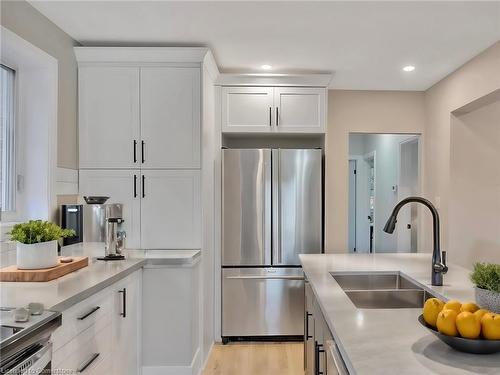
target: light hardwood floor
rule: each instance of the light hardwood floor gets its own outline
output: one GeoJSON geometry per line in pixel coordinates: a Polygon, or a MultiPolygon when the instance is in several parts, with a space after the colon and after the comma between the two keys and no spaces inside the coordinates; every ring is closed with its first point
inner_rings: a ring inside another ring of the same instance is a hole
{"type": "Polygon", "coordinates": [[[231,343],[226,345],[216,344],[213,348],[202,375],[304,375],[303,362],[303,343],[231,343]]]}

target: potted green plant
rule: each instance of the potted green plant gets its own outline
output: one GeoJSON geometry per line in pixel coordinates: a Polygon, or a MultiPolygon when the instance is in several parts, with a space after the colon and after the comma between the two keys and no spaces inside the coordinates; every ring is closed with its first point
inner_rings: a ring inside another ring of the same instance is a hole
{"type": "Polygon", "coordinates": [[[476,303],[481,307],[496,313],[500,313],[500,264],[482,263],[475,263],[473,271],[470,276],[471,280],[475,286],[476,303]]]}
{"type": "Polygon", "coordinates": [[[63,238],[74,236],[75,232],[73,230],[63,229],[51,222],[39,220],[30,220],[30,221],[14,225],[10,233],[10,239],[17,242],[17,265],[18,269],[36,269],[51,268],[58,265],[57,241],[63,238]]]}

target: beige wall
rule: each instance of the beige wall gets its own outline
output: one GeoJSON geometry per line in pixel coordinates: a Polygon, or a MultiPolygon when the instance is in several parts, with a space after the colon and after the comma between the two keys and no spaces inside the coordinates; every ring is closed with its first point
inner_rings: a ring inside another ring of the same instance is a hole
{"type": "Polygon", "coordinates": [[[59,77],[58,90],[58,138],[57,163],[59,167],[78,169],[77,124],[77,66],[73,48],[78,43],[60,29],[54,24],[25,1],[1,1],[1,25],[7,28],[32,44],[43,50],[58,60],[59,77]]]}
{"type": "MultiPolygon", "coordinates": [[[[424,191],[426,196],[435,202],[440,201],[439,208],[442,221],[442,247],[450,252],[450,262],[466,258],[455,254],[457,250],[450,248],[449,214],[450,210],[450,146],[452,119],[452,112],[475,101],[476,101],[500,88],[500,42],[497,43],[473,59],[425,92],[426,124],[426,140],[424,148],[424,191]]],[[[426,248],[431,248],[431,236],[426,236],[427,241],[426,248]]],[[[470,192],[470,199],[476,198],[476,192],[470,192]]]]}
{"type": "Polygon", "coordinates": [[[381,133],[418,133],[423,134],[421,142],[425,143],[425,126],[424,95],[420,92],[374,91],[357,91],[329,90],[328,125],[325,149],[326,154],[325,171],[325,187],[326,191],[325,208],[325,251],[337,253],[346,252],[348,240],[348,139],[349,132],[381,133]]]}
{"type": "MultiPolygon", "coordinates": [[[[326,144],[326,172],[325,231],[327,252],[345,252],[347,247],[348,227],[348,180],[347,176],[348,140],[348,132],[415,133],[422,133],[422,147],[423,151],[421,173],[422,194],[437,205],[441,215],[442,241],[442,248],[449,251],[450,261],[469,267],[472,259],[481,257],[477,238],[484,238],[488,243],[486,252],[491,256],[494,246],[490,238],[493,234],[491,226],[485,225],[482,233],[478,227],[470,237],[476,239],[475,245],[455,246],[460,237],[455,237],[456,231],[453,231],[453,241],[450,242],[450,225],[456,225],[449,221],[450,213],[460,212],[459,208],[460,200],[467,199],[469,203],[477,199],[477,189],[466,189],[451,203],[453,195],[450,188],[452,137],[452,126],[456,123],[460,123],[457,112],[465,106],[482,102],[482,98],[500,89],[500,41],[424,92],[347,91],[329,90],[328,129],[326,144]]],[[[432,239],[429,216],[424,214],[425,222],[419,247],[424,251],[432,251],[432,239]]],[[[461,147],[468,147],[468,152],[478,145],[464,143],[461,147]]],[[[459,225],[465,234],[467,227],[465,222],[459,225]]],[[[452,168],[460,170],[460,162],[452,168]]],[[[496,116],[493,111],[489,116],[496,116]]],[[[474,115],[468,121],[473,121],[474,115]]]]}
{"type": "Polygon", "coordinates": [[[469,268],[477,261],[486,261],[500,263],[500,159],[500,100],[469,113],[452,118],[451,129],[450,188],[449,217],[449,253],[454,262],[469,268]]]}

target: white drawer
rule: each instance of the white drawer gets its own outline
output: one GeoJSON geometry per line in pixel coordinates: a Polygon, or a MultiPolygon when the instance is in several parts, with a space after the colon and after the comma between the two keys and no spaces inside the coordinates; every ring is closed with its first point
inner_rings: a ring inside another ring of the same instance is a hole
{"type": "Polygon", "coordinates": [[[54,350],[57,350],[70,341],[90,326],[95,325],[94,330],[97,332],[110,323],[112,310],[112,298],[110,298],[110,289],[104,291],[92,296],[70,308],[62,313],[62,324],[52,335],[52,341],[54,346],[54,350]]]}
{"type": "Polygon", "coordinates": [[[106,367],[106,361],[109,362],[109,358],[111,354],[111,325],[109,324],[98,332],[95,331],[95,325],[90,327],[81,333],[68,343],[53,353],[53,368],[68,373],[74,373],[93,374],[101,365],[106,367]]]}

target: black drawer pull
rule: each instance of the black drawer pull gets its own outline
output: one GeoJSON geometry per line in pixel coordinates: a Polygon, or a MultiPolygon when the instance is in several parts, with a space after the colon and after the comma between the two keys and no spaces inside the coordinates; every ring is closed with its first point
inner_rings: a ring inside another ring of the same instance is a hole
{"type": "Polygon", "coordinates": [[[85,371],[100,355],[100,353],[94,353],[89,360],[88,360],[79,368],[77,370],[78,373],[81,373],[85,371]]]}
{"type": "Polygon", "coordinates": [[[79,320],[83,320],[85,319],[96,312],[96,311],[100,309],[100,306],[97,306],[95,307],[87,313],[82,316],[77,318],[79,320]]]}
{"type": "Polygon", "coordinates": [[[126,307],[127,303],[126,298],[126,288],[122,288],[124,289],[118,291],[118,293],[122,294],[122,312],[119,314],[124,318],[126,318],[126,307]]]}
{"type": "Polygon", "coordinates": [[[137,163],[137,149],[136,151],[137,145],[137,140],[134,140],[133,143],[133,157],[134,163],[137,163]]]}
{"type": "Polygon", "coordinates": [[[307,340],[314,337],[311,335],[309,335],[309,317],[313,315],[313,314],[306,312],[306,317],[305,332],[306,340],[307,340]]]}
{"type": "Polygon", "coordinates": [[[142,198],[145,198],[145,175],[142,175],[142,198]]]}
{"type": "Polygon", "coordinates": [[[272,126],[272,107],[269,107],[269,126],[272,126]]]}

